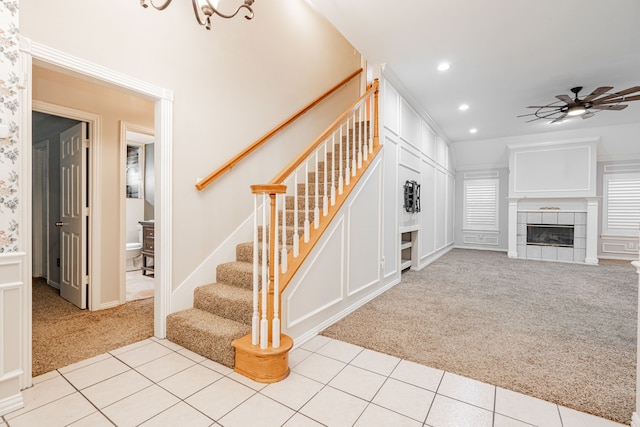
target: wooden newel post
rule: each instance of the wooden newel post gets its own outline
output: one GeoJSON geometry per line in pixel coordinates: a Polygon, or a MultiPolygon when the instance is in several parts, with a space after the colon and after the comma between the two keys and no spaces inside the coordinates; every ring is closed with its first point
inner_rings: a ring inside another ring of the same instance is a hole
{"type": "Polygon", "coordinates": [[[373,142],[374,146],[379,146],[379,79],[375,78],[374,81],[375,90],[374,95],[374,127],[373,142]]]}

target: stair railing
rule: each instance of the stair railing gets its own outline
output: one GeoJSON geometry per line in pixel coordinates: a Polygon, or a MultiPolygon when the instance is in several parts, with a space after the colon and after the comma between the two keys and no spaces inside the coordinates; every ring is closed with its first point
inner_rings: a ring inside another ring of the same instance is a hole
{"type": "Polygon", "coordinates": [[[253,305],[252,344],[265,351],[269,346],[275,350],[280,347],[281,327],[281,294],[368,166],[380,149],[378,129],[378,102],[379,84],[377,78],[363,96],[350,107],[294,160],[272,179],[268,184],[251,186],[254,197],[253,305]]]}
{"type": "Polygon", "coordinates": [[[363,69],[361,68],[355,71],[307,105],[289,117],[235,156],[196,184],[196,187],[199,191],[204,189],[215,180],[226,172],[230,171],[237,164],[279,132],[294,122],[303,115],[317,105],[351,80],[362,73],[363,69]]]}

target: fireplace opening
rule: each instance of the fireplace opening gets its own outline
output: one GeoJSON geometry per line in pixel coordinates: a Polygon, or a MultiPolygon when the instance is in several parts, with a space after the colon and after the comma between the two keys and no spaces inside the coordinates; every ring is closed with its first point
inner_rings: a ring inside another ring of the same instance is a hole
{"type": "Polygon", "coordinates": [[[527,224],[527,245],[551,246],[566,247],[574,247],[574,225],[537,224],[527,224]]]}

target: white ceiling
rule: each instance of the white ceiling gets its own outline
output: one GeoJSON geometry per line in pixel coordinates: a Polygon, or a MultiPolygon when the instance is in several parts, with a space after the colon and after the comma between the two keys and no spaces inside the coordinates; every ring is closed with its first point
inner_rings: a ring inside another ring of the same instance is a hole
{"type": "Polygon", "coordinates": [[[564,94],[571,95],[570,87],[584,86],[581,98],[599,86],[614,86],[613,92],[640,85],[640,0],[309,0],[372,64],[385,64],[420,104],[449,140],[453,142],[640,122],[640,101],[631,102],[624,111],[603,111],[588,119],[575,118],[552,126],[545,120],[530,123],[516,116],[533,112],[528,105],[545,105],[557,100],[554,95],[564,94]],[[441,61],[451,62],[451,70],[441,73],[435,69],[441,61]],[[458,106],[463,103],[471,105],[467,112],[459,112],[458,106]],[[479,130],[474,136],[468,132],[473,126],[479,130]]]}

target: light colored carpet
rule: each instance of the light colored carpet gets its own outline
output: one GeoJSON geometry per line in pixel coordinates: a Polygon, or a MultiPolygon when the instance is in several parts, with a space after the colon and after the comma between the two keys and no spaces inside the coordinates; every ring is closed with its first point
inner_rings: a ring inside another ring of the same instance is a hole
{"type": "Polygon", "coordinates": [[[59,292],[45,283],[44,279],[33,279],[32,313],[33,325],[33,377],[135,342],[151,337],[153,333],[153,298],[144,299],[127,303],[114,308],[91,312],[79,309],[59,296],[59,292]]]}
{"type": "Polygon", "coordinates": [[[597,266],[510,259],[504,253],[455,249],[422,270],[405,272],[401,283],[324,331],[323,335],[482,381],[623,423],[629,423],[635,404],[637,305],[638,276],[632,266],[607,263],[597,266]]]}

